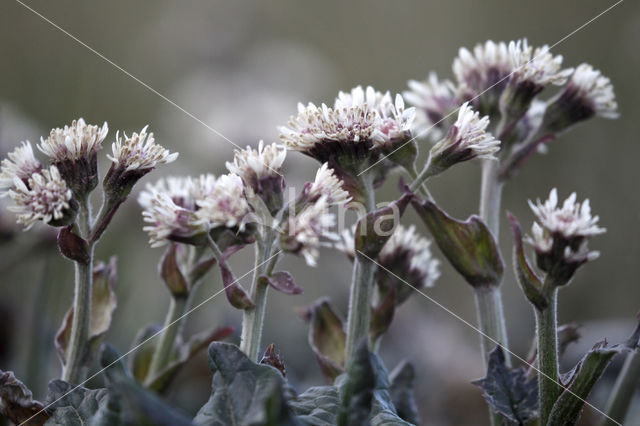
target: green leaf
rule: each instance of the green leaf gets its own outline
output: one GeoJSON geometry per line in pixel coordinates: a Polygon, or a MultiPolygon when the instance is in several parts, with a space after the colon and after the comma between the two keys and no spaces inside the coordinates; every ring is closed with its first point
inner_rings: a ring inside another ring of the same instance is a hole
{"type": "Polygon", "coordinates": [[[146,341],[158,333],[160,329],[160,326],[156,324],[151,324],[139,330],[134,340],[132,347],[138,347],[131,355],[129,363],[129,368],[134,378],[140,383],[144,383],[146,379],[155,349],[156,340],[146,341]]]}
{"type": "Polygon", "coordinates": [[[499,346],[490,353],[486,377],[471,383],[481,388],[484,397],[492,410],[502,415],[508,420],[517,424],[523,424],[538,416],[538,387],[536,378],[528,379],[524,368],[509,370],[505,364],[505,359],[503,349],[499,346]]]}
{"type": "Polygon", "coordinates": [[[390,425],[412,426],[412,424],[402,419],[398,414],[391,395],[391,387],[388,376],[387,370],[379,356],[375,354],[370,354],[371,365],[375,379],[375,383],[370,418],[370,422],[372,426],[385,426],[390,425]]]}
{"type": "Polygon", "coordinates": [[[284,394],[284,380],[281,374],[273,367],[254,363],[234,345],[225,343],[213,342],[209,348],[209,361],[210,367],[214,373],[211,398],[200,410],[194,420],[196,424],[203,425],[220,426],[253,425],[284,426],[300,424],[291,414],[286,402],[284,394]]]}
{"type": "Polygon", "coordinates": [[[542,290],[543,286],[542,282],[531,267],[524,252],[521,229],[518,220],[512,213],[508,212],[507,214],[511,225],[514,238],[513,262],[518,282],[526,297],[537,310],[542,311],[547,308],[549,302],[544,294],[542,290]]]}
{"type": "Polygon", "coordinates": [[[176,357],[169,365],[157,374],[149,383],[148,388],[160,393],[164,392],[180,369],[198,353],[208,347],[210,343],[225,339],[233,333],[234,329],[231,327],[218,327],[213,329],[202,332],[192,336],[186,344],[182,344],[178,347],[176,357]]]}
{"type": "Polygon", "coordinates": [[[352,426],[367,425],[369,422],[369,416],[371,412],[374,386],[376,385],[375,373],[366,339],[362,339],[359,343],[352,360],[350,361],[345,375],[341,377],[340,383],[336,383],[339,387],[341,391],[341,403],[337,421],[338,426],[352,426]]]}
{"type": "Polygon", "coordinates": [[[306,424],[316,426],[332,426],[336,425],[336,419],[340,404],[339,390],[334,386],[321,386],[317,387],[312,387],[302,394],[290,401],[290,406],[299,419],[306,424]]]}
{"type": "Polygon", "coordinates": [[[399,417],[408,422],[416,424],[420,423],[414,392],[415,369],[410,362],[404,361],[398,364],[390,374],[389,378],[391,385],[389,389],[393,404],[399,417]]]}
{"type": "Polygon", "coordinates": [[[29,425],[42,425],[49,417],[49,412],[43,411],[44,406],[41,402],[34,400],[32,393],[21,381],[16,378],[13,372],[5,372],[0,370],[0,413],[17,425],[29,420],[29,425]]]}
{"type": "Polygon", "coordinates": [[[562,378],[565,388],[551,410],[548,424],[574,425],[580,417],[583,408],[584,402],[614,356],[621,352],[627,352],[637,348],[640,335],[640,323],[630,338],[624,343],[612,346],[608,345],[606,341],[597,343],[578,363],[573,370],[562,378]]]}
{"type": "Polygon", "coordinates": [[[103,388],[92,390],[70,384],[61,380],[54,380],[49,383],[49,389],[47,399],[47,404],[53,413],[51,418],[44,424],[48,426],[59,425],[78,426],[91,425],[123,425],[119,404],[119,398],[108,390],[103,388]]]}
{"type": "MultiPolygon", "coordinates": [[[[94,267],[93,274],[93,283],[90,325],[89,333],[90,351],[86,356],[93,358],[99,347],[102,338],[109,329],[111,324],[113,313],[117,306],[117,301],[114,289],[116,284],[117,274],[116,258],[112,257],[108,264],[101,262],[94,267]]],[[[66,361],[66,352],[70,336],[73,317],[73,306],[67,312],[61,326],[56,335],[55,343],[59,356],[63,363],[66,361]]]]}
{"type": "Polygon", "coordinates": [[[344,372],[346,336],[344,328],[343,320],[328,298],[322,298],[317,301],[306,309],[302,314],[304,318],[310,322],[308,337],[309,344],[313,351],[324,375],[332,382],[338,376],[344,372]]]}
{"type": "Polygon", "coordinates": [[[411,201],[414,208],[431,233],[439,248],[452,265],[465,279],[471,285],[475,287],[499,285],[502,279],[504,268],[503,262],[494,237],[480,217],[473,215],[465,221],[460,221],[451,217],[434,203],[430,201],[421,201],[415,198],[411,201]]]}

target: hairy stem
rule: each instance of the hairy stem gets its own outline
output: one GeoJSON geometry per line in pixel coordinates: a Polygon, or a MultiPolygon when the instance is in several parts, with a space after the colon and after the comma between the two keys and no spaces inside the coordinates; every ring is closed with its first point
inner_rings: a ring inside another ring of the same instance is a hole
{"type": "MultiPolygon", "coordinates": [[[[94,244],[89,244],[89,259],[88,263],[74,262],[75,281],[72,324],[66,354],[66,358],[62,374],[62,380],[75,384],[82,382],[85,377],[85,366],[88,355],[88,345],[90,329],[93,277],[93,260],[94,244]]],[[[89,200],[85,199],[80,205],[77,222],[80,233],[83,238],[87,238],[90,233],[90,207],[89,200]]]]}
{"type": "MultiPolygon", "coordinates": [[[[504,316],[502,306],[501,293],[498,287],[490,286],[492,287],[482,287],[474,288],[476,310],[479,327],[482,332],[493,341],[481,335],[481,342],[483,361],[485,365],[488,364],[489,354],[496,346],[495,340],[506,348],[505,343],[507,339],[505,332],[504,316]]],[[[505,360],[509,359],[508,352],[505,350],[505,360]]],[[[510,365],[510,360],[507,364],[510,365]]]]}
{"type": "Polygon", "coordinates": [[[558,361],[557,328],[557,287],[553,286],[549,286],[549,290],[547,295],[549,303],[548,307],[541,311],[535,309],[536,317],[538,352],[538,375],[541,425],[546,425],[551,411],[561,391],[558,381],[559,376],[558,361]]]}
{"type": "Polygon", "coordinates": [[[151,384],[158,374],[168,366],[174,353],[176,339],[180,328],[180,319],[184,314],[187,303],[187,297],[172,298],[172,296],[163,328],[163,331],[153,353],[151,363],[147,374],[146,381],[147,385],[151,384]]]}
{"type": "Polygon", "coordinates": [[[640,382],[640,349],[636,349],[635,351],[627,355],[627,357],[614,386],[605,411],[608,417],[603,419],[602,426],[611,426],[619,424],[608,419],[612,418],[618,422],[623,423],[635,392],[640,382]]]}
{"type": "MultiPolygon", "coordinates": [[[[371,261],[360,254],[356,253],[353,269],[352,281],[350,289],[350,294],[347,327],[345,355],[345,362],[348,364],[360,340],[368,337],[370,326],[370,322],[372,290],[376,268],[376,264],[371,261]]],[[[372,211],[375,207],[375,195],[372,183],[369,177],[365,176],[364,183],[367,200],[367,210],[372,211]]]]}
{"type": "Polygon", "coordinates": [[[429,159],[420,173],[417,172],[415,168],[409,171],[410,174],[413,180],[409,187],[411,191],[416,192],[414,191],[419,190],[430,200],[434,200],[426,184],[427,180],[433,175],[430,172],[430,161],[429,159]]]}
{"type": "Polygon", "coordinates": [[[499,179],[498,175],[499,171],[499,163],[494,160],[484,160],[482,171],[481,193],[480,200],[480,206],[479,211],[480,215],[485,222],[497,241],[498,240],[501,209],[501,200],[503,184],[499,179]]]}

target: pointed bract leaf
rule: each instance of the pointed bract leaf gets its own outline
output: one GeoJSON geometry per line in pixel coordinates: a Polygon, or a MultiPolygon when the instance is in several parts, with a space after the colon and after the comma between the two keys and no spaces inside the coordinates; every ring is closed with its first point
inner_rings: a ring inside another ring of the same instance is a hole
{"type": "Polygon", "coordinates": [[[182,272],[178,264],[176,256],[176,251],[178,247],[178,243],[170,243],[161,260],[160,267],[160,275],[162,279],[174,298],[186,297],[189,292],[189,285],[182,272]]]}
{"type": "Polygon", "coordinates": [[[253,308],[254,304],[246,292],[234,277],[233,273],[226,262],[229,256],[243,247],[241,246],[232,246],[225,251],[218,261],[225,293],[230,304],[237,309],[243,310],[253,308]]]}
{"type": "Polygon", "coordinates": [[[500,414],[510,421],[519,424],[523,424],[538,416],[538,387],[536,378],[528,379],[524,368],[509,370],[505,364],[505,359],[503,349],[498,346],[490,353],[486,377],[471,383],[481,388],[484,397],[491,409],[500,414]]]}
{"type": "Polygon", "coordinates": [[[216,257],[212,256],[212,257],[202,260],[194,266],[190,274],[190,282],[195,283],[204,277],[209,270],[215,265],[217,261],[216,257]]]}
{"type": "Polygon", "coordinates": [[[579,361],[572,371],[563,377],[563,383],[566,388],[561,394],[551,410],[548,424],[574,425],[579,419],[584,406],[584,402],[614,356],[619,353],[633,350],[637,347],[640,336],[640,323],[630,338],[624,343],[612,346],[608,345],[606,341],[598,343],[579,361]]]}
{"type": "Polygon", "coordinates": [[[63,255],[69,259],[79,263],[88,264],[90,260],[89,249],[87,242],[82,238],[73,232],[73,226],[68,226],[60,229],[57,238],[58,248],[63,255]]]}
{"type": "Polygon", "coordinates": [[[129,368],[132,375],[138,383],[144,383],[149,369],[155,348],[155,341],[151,338],[160,331],[160,327],[156,323],[145,327],[139,330],[133,342],[132,348],[139,348],[133,351],[129,360],[129,368]]]}
{"type": "Polygon", "coordinates": [[[308,338],[309,343],[324,374],[332,383],[336,377],[344,372],[346,337],[343,320],[331,303],[328,298],[322,298],[306,309],[304,315],[310,323],[308,338]]]}
{"type": "Polygon", "coordinates": [[[429,200],[421,201],[414,197],[412,204],[420,217],[430,231],[440,249],[451,264],[466,280],[472,287],[493,286],[499,285],[502,279],[504,268],[503,262],[494,237],[480,217],[473,215],[465,221],[461,221],[454,219],[429,200]]]}
{"type": "Polygon", "coordinates": [[[297,424],[296,420],[291,415],[285,400],[283,388],[284,380],[281,374],[273,367],[254,363],[234,345],[224,343],[214,342],[209,346],[209,363],[214,375],[212,387],[212,395],[208,401],[199,411],[194,421],[197,425],[244,425],[255,424],[272,426],[281,425],[285,426],[297,424]]]}
{"type": "Polygon", "coordinates": [[[297,286],[292,275],[288,272],[284,271],[279,271],[281,272],[276,272],[267,277],[268,276],[261,276],[259,279],[261,283],[269,285],[275,289],[283,293],[293,295],[302,293],[303,289],[297,286]]]}
{"type": "Polygon", "coordinates": [[[416,424],[420,423],[414,391],[415,369],[410,362],[403,361],[390,373],[389,378],[391,385],[389,389],[394,407],[399,417],[408,422],[416,424]]]}
{"type": "MultiPolygon", "coordinates": [[[[89,335],[89,339],[90,345],[89,349],[91,353],[84,355],[91,357],[96,353],[99,347],[101,339],[108,330],[111,324],[113,313],[117,306],[117,302],[116,295],[114,290],[116,282],[117,272],[116,260],[113,256],[108,264],[100,262],[94,267],[93,276],[92,302],[89,335]]],[[[66,359],[66,352],[69,341],[74,311],[72,306],[67,312],[61,326],[56,335],[55,343],[60,359],[64,363],[66,359]]]]}
{"type": "Polygon", "coordinates": [[[356,254],[364,255],[372,259],[376,259],[380,251],[391,236],[413,195],[405,192],[399,199],[392,202],[386,206],[369,213],[358,221],[355,232],[355,244],[356,254]]]}
{"type": "Polygon", "coordinates": [[[286,370],[284,362],[281,356],[275,349],[275,346],[272,342],[265,351],[261,360],[260,359],[260,364],[269,365],[275,368],[286,378],[286,370]]]}
{"type": "Polygon", "coordinates": [[[507,215],[510,222],[514,238],[513,262],[518,282],[526,297],[537,310],[541,311],[545,309],[549,303],[542,291],[543,283],[530,266],[525,254],[524,250],[520,225],[516,217],[508,211],[507,215]]]}
{"type": "Polygon", "coordinates": [[[42,425],[50,416],[49,412],[44,411],[44,405],[40,402],[33,399],[32,392],[19,380],[15,376],[13,372],[7,372],[0,370],[0,413],[14,423],[19,424],[28,421],[27,425],[42,425]]]}

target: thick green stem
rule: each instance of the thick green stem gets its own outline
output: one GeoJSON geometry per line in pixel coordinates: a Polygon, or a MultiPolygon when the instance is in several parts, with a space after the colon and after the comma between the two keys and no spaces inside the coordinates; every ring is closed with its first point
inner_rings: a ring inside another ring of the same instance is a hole
{"type": "MultiPolygon", "coordinates": [[[[75,384],[81,383],[85,376],[85,370],[88,354],[88,345],[90,329],[93,276],[93,260],[94,244],[89,244],[89,259],[88,263],[74,262],[75,280],[72,323],[62,375],[62,380],[75,384]]],[[[83,201],[78,216],[78,227],[82,237],[86,238],[90,233],[90,206],[88,200],[83,201]]]]}
{"type": "MultiPolygon", "coordinates": [[[[377,265],[373,262],[360,254],[356,254],[354,262],[352,280],[350,291],[345,352],[345,359],[348,364],[360,340],[364,338],[368,338],[370,326],[371,304],[374,277],[377,265]]],[[[375,209],[375,194],[372,183],[368,176],[365,175],[364,184],[367,200],[367,211],[371,211],[375,209]]]]}
{"type": "Polygon", "coordinates": [[[559,377],[558,360],[557,329],[557,286],[548,286],[547,296],[549,303],[548,307],[541,311],[535,309],[536,317],[538,352],[538,375],[541,425],[546,425],[551,411],[562,390],[557,382],[559,377]]]}
{"type": "Polygon", "coordinates": [[[498,175],[499,171],[499,165],[498,161],[492,160],[484,160],[482,171],[481,194],[479,212],[481,217],[485,222],[497,241],[499,234],[499,229],[501,210],[501,199],[503,184],[499,179],[498,175]]]}
{"type": "Polygon", "coordinates": [[[172,297],[165,321],[162,333],[153,353],[152,359],[146,379],[146,384],[148,385],[153,382],[157,375],[165,369],[169,364],[174,353],[175,345],[177,336],[180,329],[179,325],[179,320],[184,314],[187,303],[187,297],[174,298],[172,297]]]}
{"type": "Polygon", "coordinates": [[[608,417],[603,419],[602,426],[611,426],[619,424],[610,420],[609,417],[620,423],[623,423],[631,403],[632,399],[640,381],[640,349],[637,349],[628,355],[616,381],[605,411],[608,417]]]}
{"type": "MultiPolygon", "coordinates": [[[[483,361],[485,365],[488,363],[489,353],[497,346],[496,341],[506,348],[507,337],[505,332],[506,328],[504,321],[503,307],[501,299],[501,293],[498,287],[490,286],[492,287],[480,287],[474,288],[474,292],[477,316],[479,327],[484,334],[481,338],[481,342],[483,361]],[[491,338],[489,340],[485,335],[491,338]]],[[[510,358],[505,350],[505,361],[510,367],[510,358]]]]}

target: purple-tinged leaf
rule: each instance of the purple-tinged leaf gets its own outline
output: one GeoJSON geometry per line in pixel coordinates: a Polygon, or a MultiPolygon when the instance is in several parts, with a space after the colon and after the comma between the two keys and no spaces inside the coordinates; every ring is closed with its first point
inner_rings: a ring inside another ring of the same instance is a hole
{"type": "Polygon", "coordinates": [[[304,290],[295,284],[293,276],[289,272],[283,271],[279,271],[281,272],[276,272],[267,277],[268,276],[261,276],[259,279],[259,283],[262,285],[269,285],[275,289],[283,293],[292,295],[301,294],[304,290]]]}
{"type": "Polygon", "coordinates": [[[286,375],[286,370],[284,362],[281,356],[275,349],[275,346],[272,342],[265,351],[262,358],[259,363],[265,365],[269,365],[275,368],[280,371],[284,378],[286,375]]]}
{"type": "Polygon", "coordinates": [[[69,259],[84,264],[88,264],[90,260],[89,249],[87,242],[82,238],[73,232],[72,226],[68,226],[60,229],[57,239],[58,248],[63,255],[69,259]]]}
{"type": "Polygon", "coordinates": [[[226,261],[232,254],[240,250],[243,246],[230,246],[218,260],[225,293],[230,304],[237,309],[244,310],[253,308],[255,305],[242,287],[235,278],[226,261]]]}
{"type": "Polygon", "coordinates": [[[44,405],[40,402],[33,399],[32,392],[19,380],[15,376],[13,372],[5,372],[0,370],[0,413],[17,425],[25,423],[29,425],[43,425],[51,415],[44,409],[44,405]]]}
{"type": "Polygon", "coordinates": [[[163,256],[160,265],[160,275],[169,290],[174,298],[182,298],[187,297],[190,289],[188,283],[178,265],[176,253],[178,246],[176,243],[171,243],[163,256]]]}
{"type": "Polygon", "coordinates": [[[409,193],[405,193],[398,199],[393,201],[386,206],[369,213],[357,222],[355,233],[355,243],[356,255],[363,254],[372,259],[376,259],[379,253],[394,231],[409,202],[414,196],[409,193]]]}

